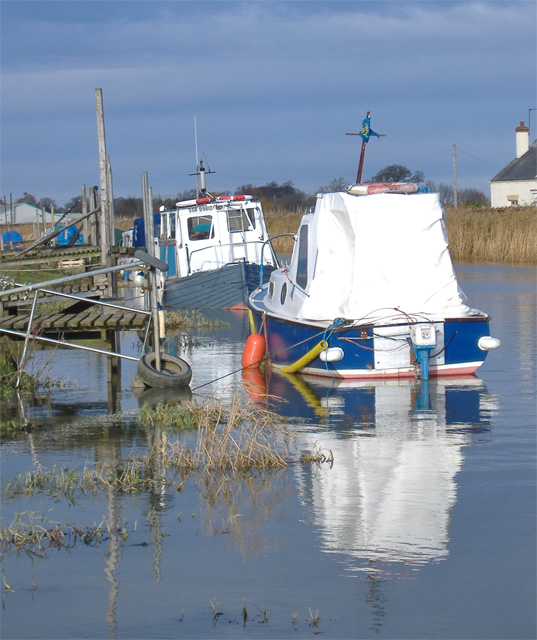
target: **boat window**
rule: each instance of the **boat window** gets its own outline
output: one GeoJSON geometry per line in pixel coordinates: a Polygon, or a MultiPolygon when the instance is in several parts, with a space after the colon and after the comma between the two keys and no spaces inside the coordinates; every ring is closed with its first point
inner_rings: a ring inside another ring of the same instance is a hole
{"type": "Polygon", "coordinates": [[[175,212],[169,214],[168,219],[168,225],[166,237],[171,238],[175,238],[176,234],[176,216],[175,212]]]}
{"type": "Polygon", "coordinates": [[[212,216],[203,216],[193,216],[188,219],[188,232],[190,240],[200,240],[214,237],[214,227],[212,223],[212,216]]]}
{"type": "Polygon", "coordinates": [[[228,225],[229,232],[240,232],[253,230],[255,228],[253,208],[246,209],[242,207],[240,209],[230,208],[227,213],[228,225]]]}
{"type": "Polygon", "coordinates": [[[308,225],[303,225],[300,230],[298,252],[298,260],[296,281],[298,286],[300,286],[304,290],[308,282],[308,225]]]}
{"type": "Polygon", "coordinates": [[[167,236],[168,220],[168,214],[161,214],[161,222],[160,237],[162,238],[166,238],[167,236]]]}
{"type": "Polygon", "coordinates": [[[280,294],[280,302],[282,306],[285,302],[287,295],[287,284],[284,282],[281,289],[280,294]]]}

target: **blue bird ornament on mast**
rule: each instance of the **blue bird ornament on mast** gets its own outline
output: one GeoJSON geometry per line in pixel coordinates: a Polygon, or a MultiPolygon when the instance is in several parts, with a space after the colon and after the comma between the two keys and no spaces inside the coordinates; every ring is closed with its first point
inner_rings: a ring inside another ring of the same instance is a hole
{"type": "Polygon", "coordinates": [[[363,120],[361,129],[359,133],[346,133],[346,135],[359,135],[362,139],[362,145],[360,158],[356,181],[356,185],[361,183],[362,172],[365,153],[366,145],[369,141],[371,135],[378,137],[385,137],[386,134],[379,134],[372,130],[370,124],[371,115],[369,110],[365,119],[363,120]]]}

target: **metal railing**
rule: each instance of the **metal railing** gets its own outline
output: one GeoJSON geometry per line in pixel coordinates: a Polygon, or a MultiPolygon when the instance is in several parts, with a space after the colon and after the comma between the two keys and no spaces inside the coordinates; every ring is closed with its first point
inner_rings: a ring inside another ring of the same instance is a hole
{"type": "MultiPolygon", "coordinates": [[[[137,361],[139,358],[101,349],[32,334],[32,330],[38,298],[38,292],[68,298],[106,307],[148,315],[154,326],[158,328],[158,309],[140,310],[111,302],[68,294],[50,289],[49,287],[66,283],[92,276],[105,274],[126,269],[138,269],[145,266],[153,274],[157,269],[166,271],[169,265],[140,250],[135,253],[135,260],[127,265],[119,265],[113,266],[33,284],[21,285],[10,289],[0,290],[0,298],[10,295],[23,293],[29,291],[35,291],[26,332],[18,331],[1,326],[2,319],[0,316],[0,332],[19,337],[25,337],[24,346],[18,366],[17,386],[18,388],[26,359],[30,339],[102,354],[114,357],[137,361]]],[[[158,349],[158,329],[154,332],[155,336],[155,349],[158,349]]]]}

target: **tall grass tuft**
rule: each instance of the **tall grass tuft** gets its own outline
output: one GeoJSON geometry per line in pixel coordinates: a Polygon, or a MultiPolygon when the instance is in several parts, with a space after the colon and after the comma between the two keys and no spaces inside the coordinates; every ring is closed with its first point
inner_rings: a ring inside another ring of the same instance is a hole
{"type": "Polygon", "coordinates": [[[275,414],[254,407],[236,396],[227,410],[222,404],[214,402],[205,404],[198,417],[199,427],[195,444],[191,447],[186,440],[170,444],[168,451],[168,465],[184,470],[228,470],[239,471],[249,469],[265,469],[288,466],[289,462],[288,441],[290,433],[286,427],[278,423],[275,414]]]}

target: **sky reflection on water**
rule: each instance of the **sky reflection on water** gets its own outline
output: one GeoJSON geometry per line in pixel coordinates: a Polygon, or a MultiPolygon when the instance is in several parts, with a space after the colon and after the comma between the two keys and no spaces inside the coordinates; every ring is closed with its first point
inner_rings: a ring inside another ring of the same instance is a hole
{"type": "MultiPolygon", "coordinates": [[[[285,416],[296,435],[290,446],[295,456],[319,446],[334,453],[334,465],[300,466],[259,475],[175,479],[170,486],[156,483],[152,491],[132,496],[103,492],[70,503],[45,494],[1,500],[4,525],[18,511],[35,511],[50,520],[90,526],[106,517],[112,533],[102,545],[48,551],[43,561],[9,553],[1,562],[14,593],[3,593],[2,627],[5,638],[62,638],[231,637],[309,637],[317,630],[332,638],[383,637],[532,638],[535,626],[535,270],[460,266],[462,285],[474,305],[492,313],[492,334],[502,339],[502,349],[490,354],[478,377],[436,380],[339,383],[272,372],[245,390],[240,372],[240,359],[247,327],[245,316],[237,316],[229,326],[196,332],[192,341],[169,337],[166,347],[192,363],[192,397],[229,399],[236,391],[285,416]],[[241,609],[243,598],[249,609],[244,631],[241,609]],[[320,628],[312,626],[311,612],[321,615],[320,628]],[[211,601],[223,612],[215,621],[211,601]]],[[[57,390],[33,406],[25,400],[25,412],[42,421],[47,428],[2,442],[2,483],[38,464],[48,470],[55,464],[81,468],[84,463],[115,462],[153,447],[153,464],[157,478],[167,438],[157,430],[146,432],[136,424],[136,410],[144,400],[129,389],[136,365],[126,361],[113,403],[102,384],[105,368],[102,360],[61,351],[52,365],[59,373],[67,371],[74,387],[57,390]],[[123,412],[122,420],[112,414],[113,404],[123,412]]],[[[125,335],[122,346],[134,354],[140,345],[137,337],[125,335]]]]}

